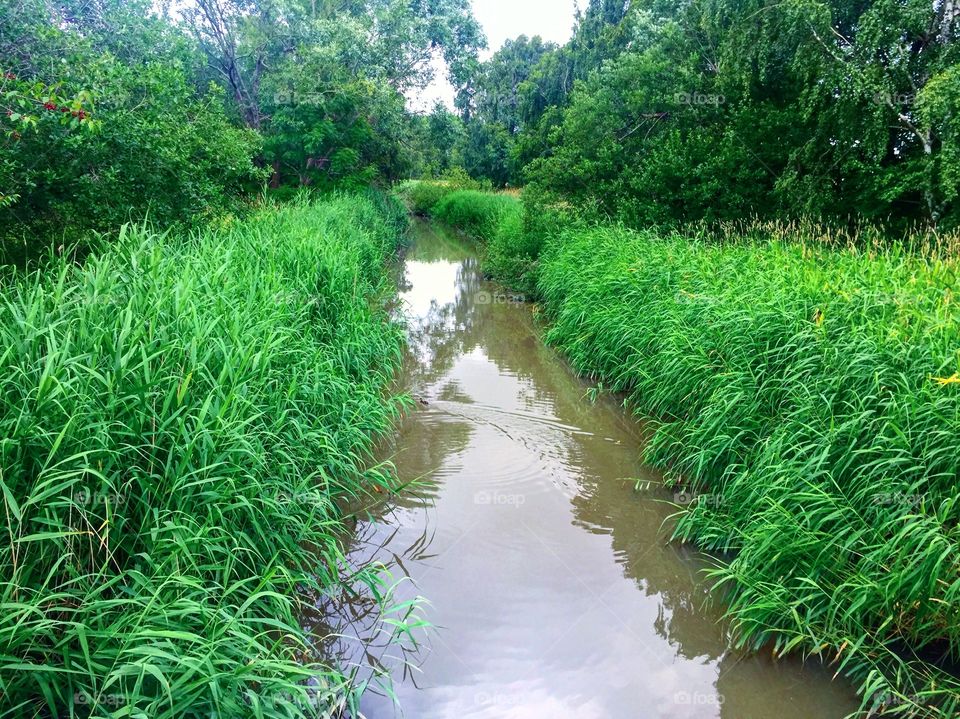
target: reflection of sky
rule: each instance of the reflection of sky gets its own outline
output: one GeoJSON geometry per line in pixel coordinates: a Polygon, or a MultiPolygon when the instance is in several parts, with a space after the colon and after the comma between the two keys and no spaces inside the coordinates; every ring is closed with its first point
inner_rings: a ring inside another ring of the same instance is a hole
{"type": "Polygon", "coordinates": [[[408,277],[415,279],[410,288],[401,294],[405,314],[412,322],[427,318],[433,305],[446,305],[455,303],[459,293],[458,278],[461,264],[441,261],[429,262],[407,261],[408,277]]]}

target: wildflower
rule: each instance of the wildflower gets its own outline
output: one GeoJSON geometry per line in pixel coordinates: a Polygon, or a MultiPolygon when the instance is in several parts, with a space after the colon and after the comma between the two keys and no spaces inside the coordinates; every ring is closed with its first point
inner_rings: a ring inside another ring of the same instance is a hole
{"type": "Polygon", "coordinates": [[[945,386],[955,384],[960,384],[960,373],[955,373],[954,375],[948,378],[935,377],[931,379],[940,386],[945,386]]]}

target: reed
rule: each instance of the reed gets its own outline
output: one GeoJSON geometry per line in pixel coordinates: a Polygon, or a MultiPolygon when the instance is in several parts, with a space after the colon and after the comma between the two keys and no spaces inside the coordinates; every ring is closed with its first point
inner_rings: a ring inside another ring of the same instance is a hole
{"type": "MultiPolygon", "coordinates": [[[[344,196],[264,210],[248,221],[183,239],[140,227],[125,227],[117,243],[78,266],[61,259],[33,273],[8,276],[0,294],[0,489],[4,528],[0,549],[0,711],[3,716],[302,717],[355,702],[347,672],[322,661],[318,637],[306,635],[297,619],[302,604],[344,585],[363,581],[389,603],[388,579],[373,566],[344,573],[342,501],[394,486],[389,468],[372,462],[371,445],[401,413],[403,401],[386,393],[402,357],[402,333],[382,307],[391,291],[381,266],[399,241],[397,208],[368,197],[344,196]]],[[[407,628],[417,617],[404,613],[394,623],[407,628]]]]}
{"type": "Polygon", "coordinates": [[[552,237],[540,259],[539,285],[550,326],[546,339],[563,350],[577,369],[626,397],[637,414],[658,419],[645,459],[664,469],[671,484],[693,500],[678,515],[675,536],[731,558],[711,573],[733,619],[737,645],[756,650],[771,644],[779,655],[794,650],[821,657],[858,681],[865,709],[884,710],[890,715],[953,717],[960,709],[960,680],[946,669],[960,658],[960,324],[956,262],[895,248],[760,240],[718,244],[678,235],[597,227],[552,237]]]}

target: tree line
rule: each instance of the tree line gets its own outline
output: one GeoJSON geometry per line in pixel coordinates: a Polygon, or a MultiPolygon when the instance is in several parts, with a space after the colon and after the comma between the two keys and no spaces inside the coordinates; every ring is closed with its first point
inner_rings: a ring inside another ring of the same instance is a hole
{"type": "Polygon", "coordinates": [[[185,3],[158,3],[143,0],[15,0],[0,8],[0,236],[6,256],[29,254],[38,242],[83,232],[112,230],[127,220],[149,217],[160,225],[195,225],[236,209],[246,196],[267,184],[282,193],[287,187],[354,188],[407,175],[417,160],[404,95],[431,82],[433,57],[442,56],[454,81],[463,83],[485,39],[465,0],[193,0],[185,3]]]}
{"type": "Polygon", "coordinates": [[[957,41],[959,8],[953,0],[790,0],[698,0],[684,4],[654,0],[590,0],[578,17],[573,39],[562,47],[524,36],[507,44],[471,76],[458,95],[456,113],[439,107],[423,122],[438,172],[455,163],[500,185],[520,185],[587,210],[588,214],[638,225],[691,220],[728,220],[747,216],[863,220],[899,226],[928,225],[953,228],[960,222],[960,58],[957,41]]]}

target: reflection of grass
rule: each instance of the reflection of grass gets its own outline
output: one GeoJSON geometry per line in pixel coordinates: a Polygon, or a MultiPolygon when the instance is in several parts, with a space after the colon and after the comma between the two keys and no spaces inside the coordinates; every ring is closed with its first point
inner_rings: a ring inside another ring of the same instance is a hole
{"type": "MultiPolygon", "coordinates": [[[[5,291],[1,321],[0,477],[6,540],[0,547],[0,618],[3,707],[17,715],[71,716],[122,710],[125,716],[306,716],[310,702],[330,706],[344,701],[345,679],[337,670],[318,663],[297,620],[299,597],[359,581],[370,586],[385,606],[392,600],[375,568],[341,579],[342,499],[391,488],[394,480],[384,468],[366,470],[373,440],[389,428],[401,405],[383,396],[402,356],[402,332],[385,321],[382,262],[400,239],[395,218],[366,198],[344,197],[270,211],[220,232],[175,239],[140,229],[127,230],[118,245],[76,267],[67,262],[15,280],[5,291]]],[[[397,605],[384,616],[388,629],[404,636],[417,621],[409,605],[397,605]]]]}
{"type": "Polygon", "coordinates": [[[866,251],[771,241],[712,245],[684,238],[610,229],[569,232],[550,240],[540,262],[540,288],[552,327],[548,339],[563,349],[581,371],[606,382],[610,390],[627,392],[639,412],[662,419],[645,455],[683,479],[692,494],[711,496],[716,501],[692,503],[680,517],[676,535],[710,549],[736,552],[734,560],[715,574],[719,586],[727,590],[741,645],[756,648],[772,640],[780,653],[796,649],[821,655],[861,681],[863,694],[902,712],[927,704],[930,716],[954,716],[960,706],[960,683],[930,661],[935,656],[960,659],[960,486],[960,396],[952,379],[960,366],[960,306],[954,298],[957,264],[875,247],[866,251]]]}

